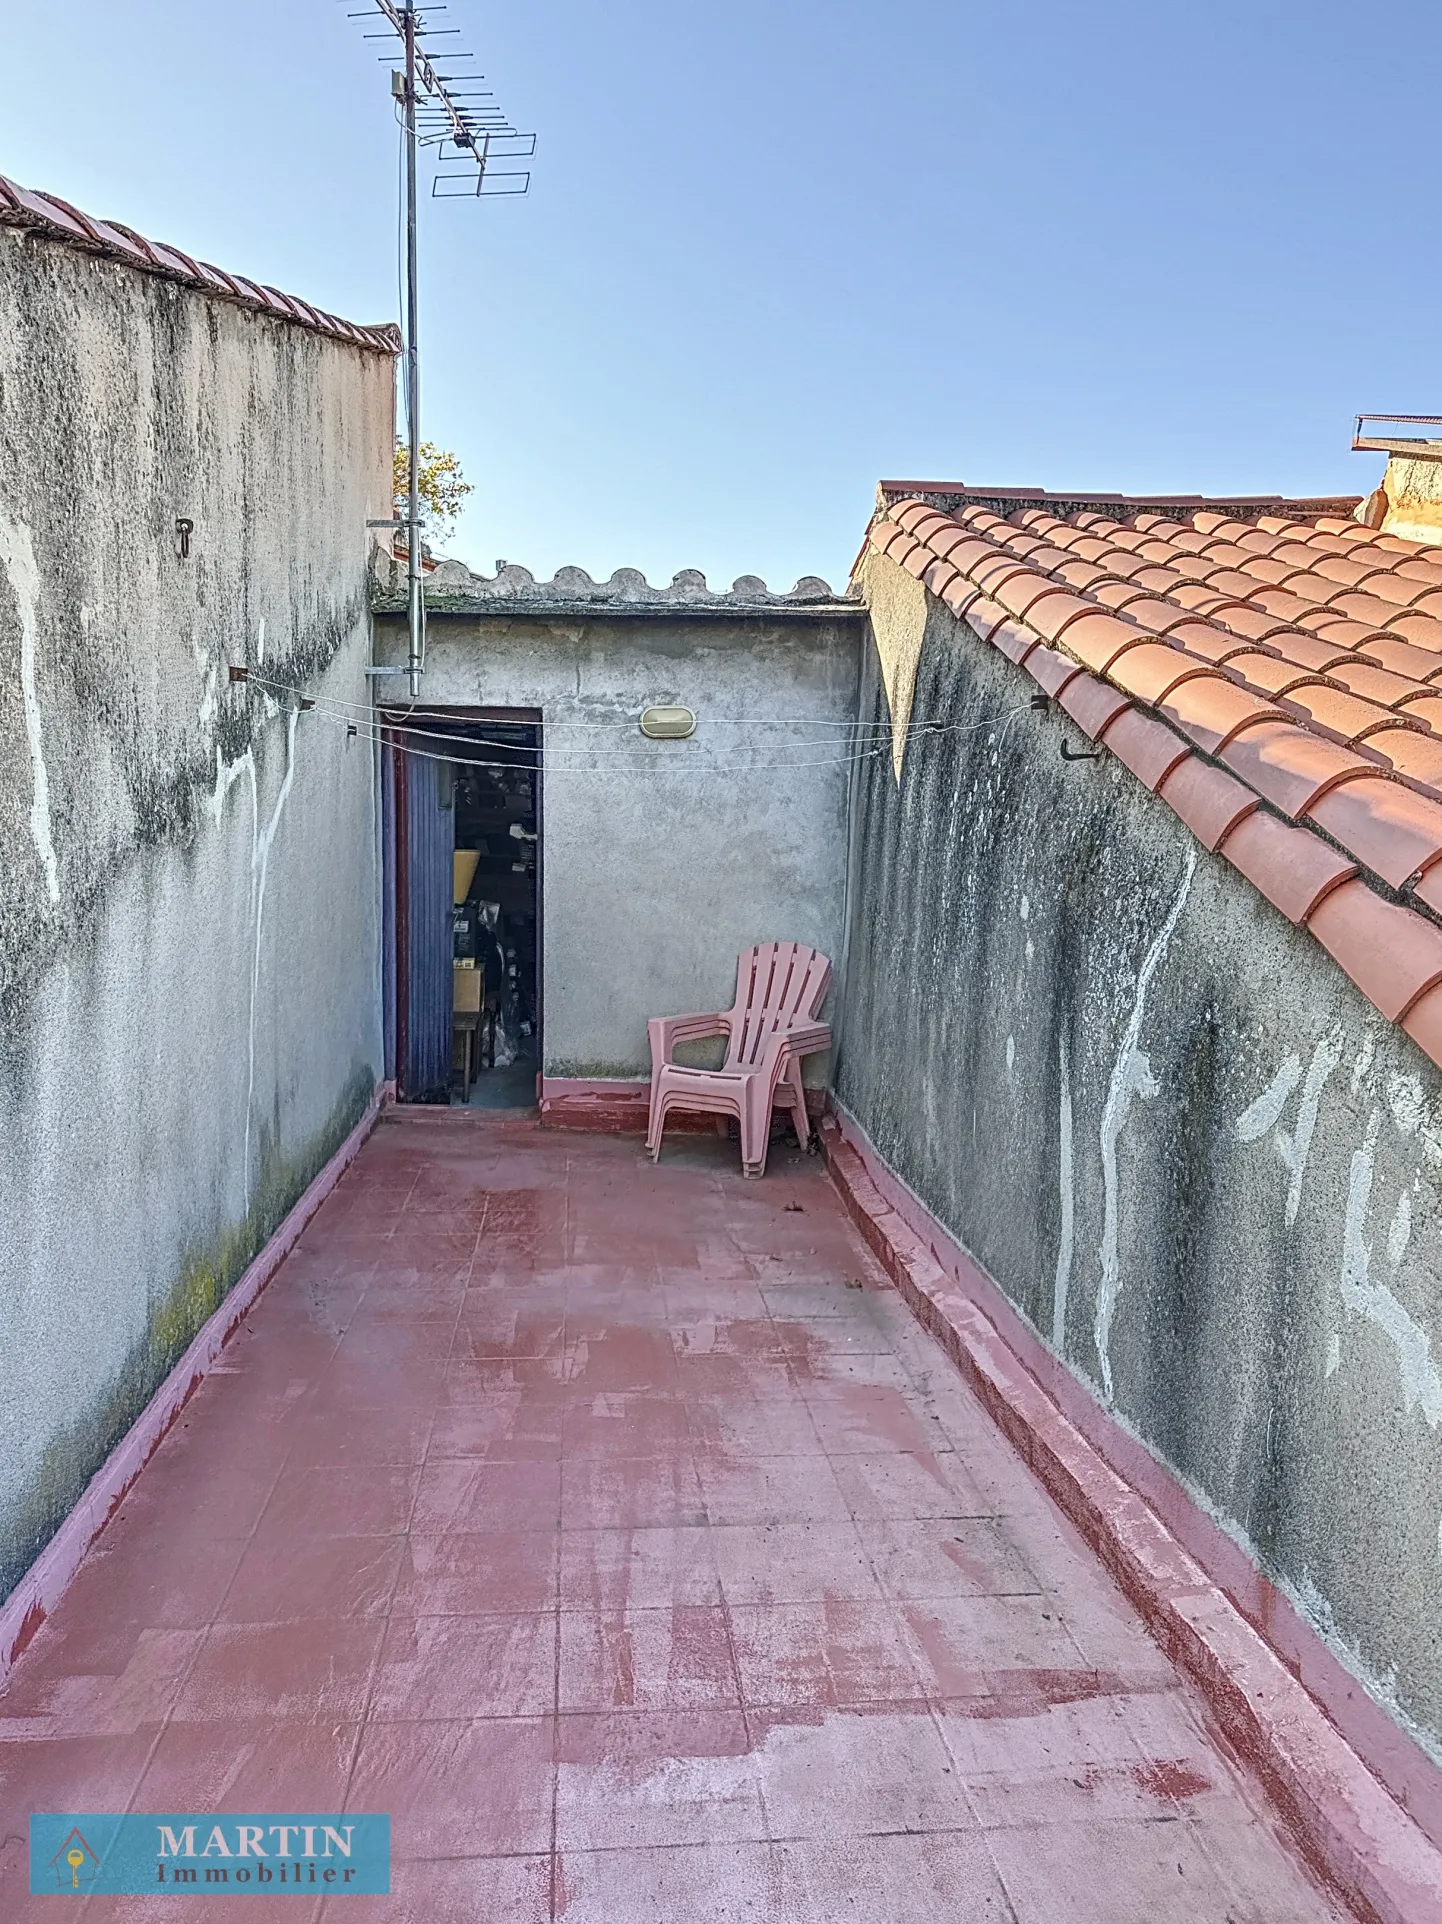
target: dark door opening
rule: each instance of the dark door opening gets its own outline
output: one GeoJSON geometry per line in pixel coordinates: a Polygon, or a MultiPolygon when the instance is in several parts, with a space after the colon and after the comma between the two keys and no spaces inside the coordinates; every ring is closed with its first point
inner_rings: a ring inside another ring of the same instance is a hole
{"type": "Polygon", "coordinates": [[[397,1094],[401,1101],[509,1108],[533,1106],[540,1058],[540,720],[482,711],[414,710],[386,717],[393,828],[394,924],[392,967],[397,1094]]]}

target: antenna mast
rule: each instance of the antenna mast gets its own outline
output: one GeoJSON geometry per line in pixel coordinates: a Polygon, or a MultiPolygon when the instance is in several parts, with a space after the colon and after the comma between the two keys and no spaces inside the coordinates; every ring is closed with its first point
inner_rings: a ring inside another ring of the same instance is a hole
{"type": "MultiPolygon", "coordinates": [[[[497,158],[527,158],[535,152],[535,135],[518,133],[495,106],[461,104],[492,101],[490,90],[452,91],[456,79],[484,79],[483,75],[440,74],[422,42],[460,30],[428,27],[428,15],[448,11],[443,3],[420,11],[415,0],[374,0],[374,9],[403,42],[405,71],[392,73],[392,93],[401,106],[405,155],[406,271],[405,352],[408,444],[407,551],[408,677],[411,700],[418,698],[426,653],[419,508],[420,412],[418,297],[418,147],[436,146],[439,159],[469,162],[461,172],[437,172],[432,181],[432,197],[517,195],[529,191],[530,170],[498,172],[490,164],[497,158]]],[[[473,56],[451,49],[448,59],[465,61],[473,56]]]]}

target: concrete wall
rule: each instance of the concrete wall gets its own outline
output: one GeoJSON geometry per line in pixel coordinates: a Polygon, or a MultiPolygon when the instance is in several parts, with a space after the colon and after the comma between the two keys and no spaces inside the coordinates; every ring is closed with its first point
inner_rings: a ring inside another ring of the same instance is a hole
{"type": "MultiPolygon", "coordinates": [[[[1060,747],[1092,748],[1061,712],[1029,712],[1036,686],[887,560],[873,555],[866,573],[892,678],[915,660],[914,720],[942,720],[954,732],[910,743],[899,783],[886,760],[864,769],[856,796],[852,920],[835,1089],[884,1157],[1080,1375],[1252,1552],[1398,1720],[1442,1756],[1442,1435],[1442,1241],[1442,1080],[1433,1066],[1359,994],[1316,942],[1290,925],[1111,758],[1065,762],[1060,747]]],[[[887,720],[881,661],[867,653],[862,719],[887,720]]]]}
{"type": "MultiPolygon", "coordinates": [[[[522,707],[543,715],[543,1073],[551,1078],[630,1079],[649,1076],[648,1016],[731,1006],[737,951],[757,941],[795,938],[840,959],[849,765],[844,734],[855,716],[861,625],[856,617],[761,613],[747,619],[663,614],[431,616],[424,698],[428,704],[522,707]],[[652,703],[684,703],[699,715],[696,735],[685,741],[647,742],[636,726],[640,711],[652,703]]],[[[401,628],[387,621],[378,632],[378,660],[404,659],[401,628]]],[[[811,1074],[825,1076],[824,1060],[813,1058],[811,1074]]]]}
{"type": "Polygon", "coordinates": [[[360,703],[368,697],[367,519],[388,512],[393,395],[390,359],[52,242],[0,227],[0,1078],[0,1596],[12,1587],[194,1332],[360,1112],[380,1070],[376,845],[373,752],[321,718],[227,680],[230,661],[360,703]],[[194,521],[189,558],[179,556],[176,519],[194,521]]]}

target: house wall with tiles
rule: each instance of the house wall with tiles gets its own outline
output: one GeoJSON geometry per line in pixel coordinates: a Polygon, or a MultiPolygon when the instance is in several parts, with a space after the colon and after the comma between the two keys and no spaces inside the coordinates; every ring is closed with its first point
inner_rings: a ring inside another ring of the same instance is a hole
{"type": "MultiPolygon", "coordinates": [[[[524,614],[432,613],[424,693],[428,704],[536,709],[542,715],[543,1074],[549,1081],[624,1082],[650,1077],[647,1019],[654,1015],[731,1007],[738,951],[757,942],[788,938],[812,945],[839,961],[842,940],[850,739],[857,695],[861,622],[856,611],[803,615],[764,608],[747,613],[583,611],[524,614]],[[651,703],[686,705],[698,718],[689,740],[649,741],[638,731],[641,711],[651,703]]],[[[378,622],[377,660],[404,661],[404,626],[392,618],[378,622]]],[[[712,1060],[720,1046],[700,1043],[686,1051],[695,1060],[712,1060]]],[[[825,1082],[825,1059],[810,1058],[807,1079],[825,1082]]]]}
{"type": "Polygon", "coordinates": [[[885,724],[898,661],[915,660],[912,733],[897,775],[888,759],[861,768],[854,802],[849,956],[836,1048],[835,1093],[887,1161],[1112,1413],[1165,1463],[1316,1625],[1354,1675],[1435,1756],[1442,1754],[1442,1554],[1442,1242],[1442,1077],[1432,1063],[1356,989],[1314,938],[1290,923],[1106,752],[1087,760],[1095,745],[1058,708],[1031,710],[1038,686],[886,558],[871,555],[864,570],[881,646],[866,650],[861,719],[885,724]]]}
{"type": "Polygon", "coordinates": [[[230,662],[331,697],[368,699],[368,520],[389,513],[393,370],[389,353],[372,351],[35,233],[0,225],[0,373],[6,458],[0,464],[0,1306],[0,1597],[14,1585],[205,1318],[366,1105],[379,1074],[377,830],[372,750],[281,695],[228,682],[230,662]],[[193,523],[184,557],[177,521],[193,523]]]}

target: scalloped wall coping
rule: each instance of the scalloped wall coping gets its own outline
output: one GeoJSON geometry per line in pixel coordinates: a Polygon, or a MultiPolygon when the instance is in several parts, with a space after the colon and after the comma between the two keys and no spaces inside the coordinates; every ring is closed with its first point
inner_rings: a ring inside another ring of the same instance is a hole
{"type": "Polygon", "coordinates": [[[41,235],[47,239],[123,263],[139,271],[185,285],[362,348],[394,357],[404,345],[396,325],[361,326],[333,316],[281,291],[227,273],[166,244],[153,242],[120,223],[94,219],[55,196],[24,188],[0,175],[0,223],[41,235]]]}
{"type": "MultiPolygon", "coordinates": [[[[742,575],[726,591],[712,591],[700,570],[682,569],[665,588],[652,586],[638,569],[618,568],[606,581],[596,581],[581,567],[561,567],[550,581],[538,581],[531,571],[516,563],[499,562],[494,576],[479,575],[458,560],[442,559],[427,569],[424,581],[427,602],[461,603],[472,606],[533,604],[537,607],[615,607],[735,609],[832,606],[860,610],[860,600],[848,594],[838,595],[824,579],[804,575],[788,593],[773,592],[758,575],[742,575]]],[[[384,549],[378,554],[380,599],[388,599],[403,587],[402,570],[384,549]],[[384,580],[388,562],[392,579],[384,580]]]]}

